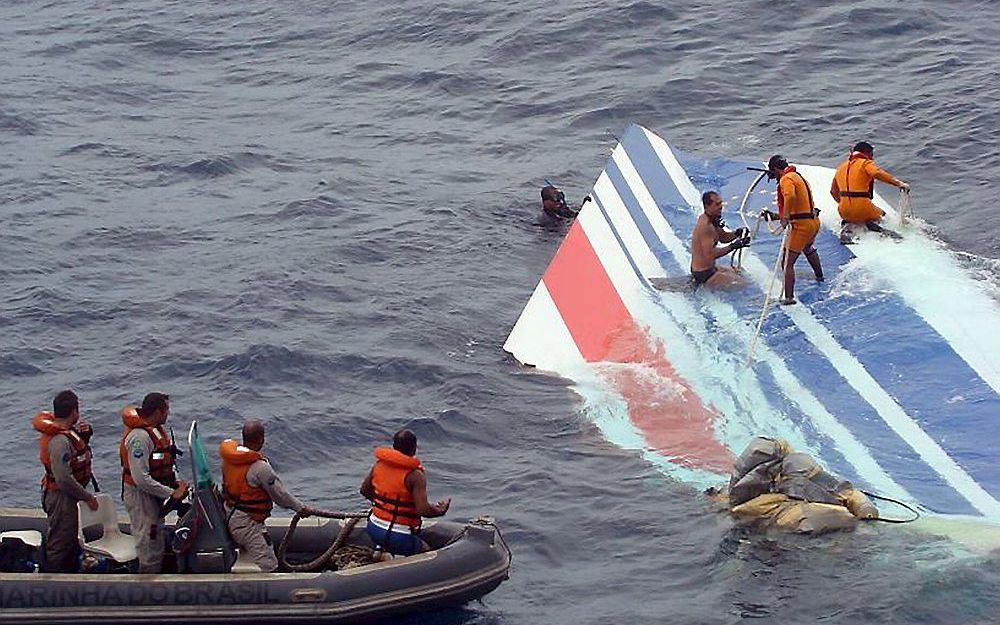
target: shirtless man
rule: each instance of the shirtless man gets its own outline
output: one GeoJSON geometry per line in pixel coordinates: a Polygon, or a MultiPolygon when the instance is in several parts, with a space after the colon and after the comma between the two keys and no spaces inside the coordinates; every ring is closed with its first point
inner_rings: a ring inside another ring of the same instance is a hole
{"type": "Polygon", "coordinates": [[[691,254],[691,278],[696,288],[702,284],[712,287],[720,287],[733,286],[739,282],[739,276],[729,267],[716,267],[715,260],[747,245],[751,242],[747,228],[740,228],[734,231],[725,231],[722,219],[723,200],[716,191],[707,191],[702,196],[704,211],[699,217],[692,233],[691,254]],[[728,245],[717,247],[720,242],[728,245]]]}

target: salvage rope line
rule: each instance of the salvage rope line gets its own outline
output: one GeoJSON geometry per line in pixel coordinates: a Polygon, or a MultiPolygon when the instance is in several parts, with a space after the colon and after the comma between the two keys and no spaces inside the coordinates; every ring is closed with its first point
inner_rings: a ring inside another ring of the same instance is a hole
{"type": "Polygon", "coordinates": [[[900,189],[900,195],[896,209],[899,215],[899,225],[902,227],[910,221],[912,221],[913,216],[912,209],[910,205],[910,199],[908,191],[900,189]]]}
{"type": "Polygon", "coordinates": [[[747,366],[752,365],[755,348],[760,335],[763,323],[768,311],[773,295],[773,286],[779,270],[782,266],[782,260],[789,256],[785,253],[785,247],[790,229],[783,226],[784,230],[778,256],[775,263],[768,286],[764,302],[754,335],[750,343],[747,360],[747,366]]]}
{"type": "MultiPolygon", "coordinates": [[[[738,212],[749,234],[751,230],[746,217],[746,206],[752,192],[760,182],[767,174],[767,171],[762,171],[748,188],[742,199],[738,212]]],[[[733,269],[739,271],[742,267],[742,260],[744,248],[739,248],[730,257],[730,264],[733,269]]],[[[752,241],[756,238],[759,227],[761,216],[759,215],[750,235],[752,241]]]]}
{"type": "Polygon", "coordinates": [[[876,518],[866,519],[864,520],[875,522],[881,522],[895,524],[900,524],[913,522],[920,518],[920,513],[913,507],[899,500],[880,495],[867,491],[860,491],[871,499],[884,501],[896,504],[910,511],[914,516],[909,519],[899,519],[885,518],[880,516],[876,518]]]}
{"type": "Polygon", "coordinates": [[[353,529],[361,519],[368,516],[368,512],[349,513],[321,510],[313,510],[310,516],[315,516],[336,519],[348,519],[329,548],[315,559],[302,563],[289,563],[286,558],[286,551],[292,536],[302,516],[301,512],[297,512],[292,519],[290,524],[276,550],[276,554],[279,561],[287,570],[296,571],[313,571],[322,570],[333,558],[336,552],[343,546],[353,529]]]}

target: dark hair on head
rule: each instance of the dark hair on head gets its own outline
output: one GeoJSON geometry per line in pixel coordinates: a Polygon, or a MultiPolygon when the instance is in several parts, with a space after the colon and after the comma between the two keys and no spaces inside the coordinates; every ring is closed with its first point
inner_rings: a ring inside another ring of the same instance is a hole
{"type": "Polygon", "coordinates": [[[779,154],[775,154],[769,159],[768,164],[768,170],[783,170],[788,167],[788,163],[786,159],[779,154]]]}
{"type": "Polygon", "coordinates": [[[393,439],[393,448],[403,454],[411,456],[415,455],[417,446],[417,437],[411,430],[403,429],[395,433],[393,439]]]}
{"type": "Polygon", "coordinates": [[[870,143],[865,141],[860,141],[853,147],[853,151],[858,152],[869,154],[873,154],[874,148],[870,143]]]}
{"type": "Polygon", "coordinates": [[[53,413],[56,418],[65,418],[71,415],[74,410],[78,410],[79,404],[77,395],[72,390],[65,390],[58,393],[53,400],[53,413]]]}
{"type": "Polygon", "coordinates": [[[701,197],[702,202],[704,207],[707,207],[713,196],[721,197],[717,191],[710,190],[703,193],[701,197]]]}
{"type": "Polygon", "coordinates": [[[542,201],[549,200],[558,201],[558,196],[557,198],[558,190],[556,186],[548,185],[543,187],[540,192],[542,201]]]}
{"type": "Polygon", "coordinates": [[[140,415],[144,416],[148,416],[160,409],[168,406],[169,396],[166,394],[154,392],[146,395],[143,400],[141,408],[139,411],[140,415]]]}

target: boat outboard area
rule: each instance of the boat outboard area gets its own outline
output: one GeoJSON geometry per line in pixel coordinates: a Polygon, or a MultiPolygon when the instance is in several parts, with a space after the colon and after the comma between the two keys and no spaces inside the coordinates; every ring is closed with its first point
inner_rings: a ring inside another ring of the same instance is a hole
{"type": "Polygon", "coordinates": [[[495,523],[487,517],[460,523],[430,518],[422,525],[419,536],[430,549],[410,556],[388,556],[372,541],[363,523],[368,511],[348,513],[310,509],[310,517],[268,518],[266,523],[280,567],[277,572],[264,572],[237,549],[226,528],[227,514],[193,423],[189,438],[193,475],[190,509],[179,519],[174,512],[167,517],[164,562],[162,574],[135,574],[135,547],[127,517],[115,514],[112,497],[101,494],[99,510],[90,516],[81,512],[80,541],[83,552],[80,573],[38,573],[47,521],[43,510],[0,508],[0,537],[3,543],[0,561],[0,603],[3,623],[138,623],[149,622],[224,623],[253,621],[281,623],[334,623],[369,622],[393,615],[455,607],[485,596],[508,578],[512,555],[495,523]]]}

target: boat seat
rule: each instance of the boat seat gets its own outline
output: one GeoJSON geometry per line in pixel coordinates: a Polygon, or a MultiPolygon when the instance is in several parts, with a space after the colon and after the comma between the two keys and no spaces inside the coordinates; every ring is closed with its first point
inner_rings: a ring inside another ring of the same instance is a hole
{"type": "Polygon", "coordinates": [[[261,569],[247,552],[237,549],[238,557],[231,570],[231,572],[235,574],[244,573],[260,573],[261,569]]]}
{"type": "Polygon", "coordinates": [[[98,507],[96,511],[91,510],[83,500],[77,503],[79,524],[78,531],[78,539],[83,550],[87,552],[108,557],[118,562],[123,563],[137,559],[136,543],[133,537],[120,531],[113,500],[109,494],[97,494],[98,507]],[[85,535],[85,530],[98,526],[102,527],[103,532],[100,538],[87,542],[85,535]]]}
{"type": "Polygon", "coordinates": [[[19,530],[17,531],[12,531],[0,532],[0,542],[8,539],[21,541],[25,545],[36,548],[40,547],[42,543],[42,536],[41,532],[34,530],[19,530]]]}

